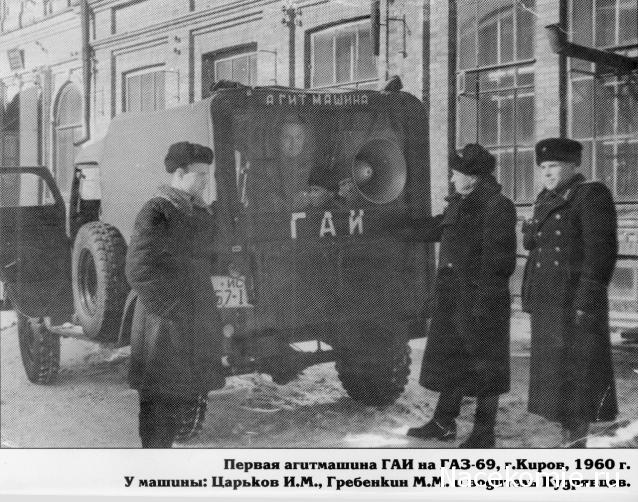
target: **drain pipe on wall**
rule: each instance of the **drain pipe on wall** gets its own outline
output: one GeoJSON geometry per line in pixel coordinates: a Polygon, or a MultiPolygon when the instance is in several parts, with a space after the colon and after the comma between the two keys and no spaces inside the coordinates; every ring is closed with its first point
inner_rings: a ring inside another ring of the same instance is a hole
{"type": "Polygon", "coordinates": [[[80,7],[81,36],[82,50],[82,69],[83,91],[84,136],[74,143],[75,146],[79,146],[85,143],[91,138],[90,129],[90,119],[91,115],[90,108],[91,98],[90,94],[91,90],[91,79],[92,49],[90,45],[90,36],[89,32],[90,14],[88,0],[80,0],[80,7]]]}

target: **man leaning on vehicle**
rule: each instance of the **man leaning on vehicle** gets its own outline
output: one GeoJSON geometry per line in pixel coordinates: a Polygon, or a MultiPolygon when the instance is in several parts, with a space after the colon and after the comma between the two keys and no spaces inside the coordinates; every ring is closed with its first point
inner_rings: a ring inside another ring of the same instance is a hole
{"type": "Polygon", "coordinates": [[[126,276],[132,288],[138,295],[131,336],[131,362],[129,374],[130,385],[138,390],[140,399],[139,432],[143,448],[167,448],[172,446],[179,429],[181,412],[197,407],[198,400],[205,402],[207,391],[224,386],[224,379],[221,373],[221,321],[216,305],[216,297],[211,284],[212,245],[215,226],[211,208],[205,204],[203,197],[214,153],[208,147],[181,141],[170,146],[165,162],[166,171],[173,175],[170,184],[160,186],[156,195],[145,204],[137,216],[126,259],[126,276]]]}

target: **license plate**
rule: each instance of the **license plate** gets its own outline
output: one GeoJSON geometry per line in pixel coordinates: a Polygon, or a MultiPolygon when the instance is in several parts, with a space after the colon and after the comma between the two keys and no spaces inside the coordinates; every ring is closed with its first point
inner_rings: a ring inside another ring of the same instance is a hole
{"type": "Polygon", "coordinates": [[[217,306],[220,308],[231,308],[250,307],[248,300],[245,282],[245,277],[215,276],[211,276],[211,282],[217,296],[217,306]]]}

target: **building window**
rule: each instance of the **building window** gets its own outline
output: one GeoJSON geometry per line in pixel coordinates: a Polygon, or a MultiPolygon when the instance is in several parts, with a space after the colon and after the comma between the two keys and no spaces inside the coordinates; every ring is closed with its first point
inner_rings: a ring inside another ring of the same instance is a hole
{"type": "MultiPolygon", "coordinates": [[[[638,202],[638,100],[636,94],[637,84],[611,74],[606,74],[599,67],[599,74],[594,76],[595,66],[586,61],[570,58],[569,64],[570,72],[570,121],[570,135],[584,144],[583,172],[588,176],[604,182],[613,192],[616,199],[622,202],[638,202]]],[[[572,39],[579,44],[598,47],[620,52],[630,56],[638,56],[638,9],[636,0],[572,0],[570,7],[570,25],[572,29],[572,39]]]]}
{"type": "Polygon", "coordinates": [[[66,194],[70,188],[76,150],[74,143],[82,136],[82,97],[79,89],[75,84],[69,83],[64,86],[58,97],[55,109],[54,150],[54,175],[58,186],[62,192],[66,194]]]}
{"type": "Polygon", "coordinates": [[[352,23],[343,24],[312,33],[310,37],[310,59],[311,73],[310,84],[312,88],[325,88],[348,87],[376,89],[378,78],[377,61],[373,53],[369,19],[352,23]]]}
{"type": "Polygon", "coordinates": [[[165,109],[165,72],[163,69],[159,70],[156,67],[139,71],[129,72],[124,75],[124,112],[145,112],[165,109]]]}
{"type": "Polygon", "coordinates": [[[532,203],[534,194],[534,157],[535,125],[534,60],[535,0],[459,0],[458,5],[458,52],[458,91],[457,143],[458,149],[468,143],[478,142],[490,150],[497,158],[497,176],[503,187],[504,193],[520,204],[532,203]]]}
{"type": "Polygon", "coordinates": [[[202,58],[202,98],[210,96],[210,88],[216,82],[222,80],[234,81],[249,86],[254,86],[258,84],[257,60],[257,48],[256,44],[248,44],[248,45],[216,52],[204,54],[202,58]]]}

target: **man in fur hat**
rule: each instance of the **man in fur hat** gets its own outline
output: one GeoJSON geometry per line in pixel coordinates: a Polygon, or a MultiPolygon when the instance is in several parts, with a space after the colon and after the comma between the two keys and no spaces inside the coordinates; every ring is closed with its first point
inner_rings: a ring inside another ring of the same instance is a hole
{"type": "Polygon", "coordinates": [[[570,447],[585,447],[589,423],[613,420],[618,413],[609,338],[608,307],[608,287],[616,261],[617,243],[615,206],[609,189],[602,182],[588,182],[576,170],[580,164],[582,147],[578,141],[562,138],[548,138],[536,144],[536,158],[544,188],[536,199],[533,218],[523,226],[523,245],[530,251],[525,270],[522,295],[523,309],[531,314],[531,357],[528,411],[562,424],[563,444],[570,447]]]}
{"type": "Polygon", "coordinates": [[[211,209],[204,202],[203,195],[209,178],[213,152],[209,147],[186,142],[172,144],[165,159],[166,170],[172,175],[170,184],[160,186],[156,195],[145,204],[137,216],[126,258],[126,276],[132,288],[138,295],[132,327],[129,381],[132,387],[138,390],[140,399],[139,432],[143,448],[171,448],[179,428],[181,413],[188,408],[202,414],[207,392],[225,385],[221,370],[221,322],[215,293],[210,282],[212,271],[212,246],[215,224],[211,209]]]}
{"type": "Polygon", "coordinates": [[[426,388],[440,393],[433,417],[421,427],[410,428],[408,435],[416,438],[448,441],[456,439],[456,418],[459,414],[463,396],[474,396],[477,401],[473,432],[459,447],[466,448],[490,448],[495,446],[495,427],[499,396],[510,389],[510,351],[509,347],[510,309],[509,279],[515,268],[516,248],[516,212],[512,201],[501,194],[501,187],[492,175],[496,161],[494,156],[477,143],[464,146],[460,156],[452,157],[452,181],[456,192],[448,198],[449,204],[442,215],[412,225],[411,239],[441,242],[431,324],[423,359],[420,382],[426,388]]]}

